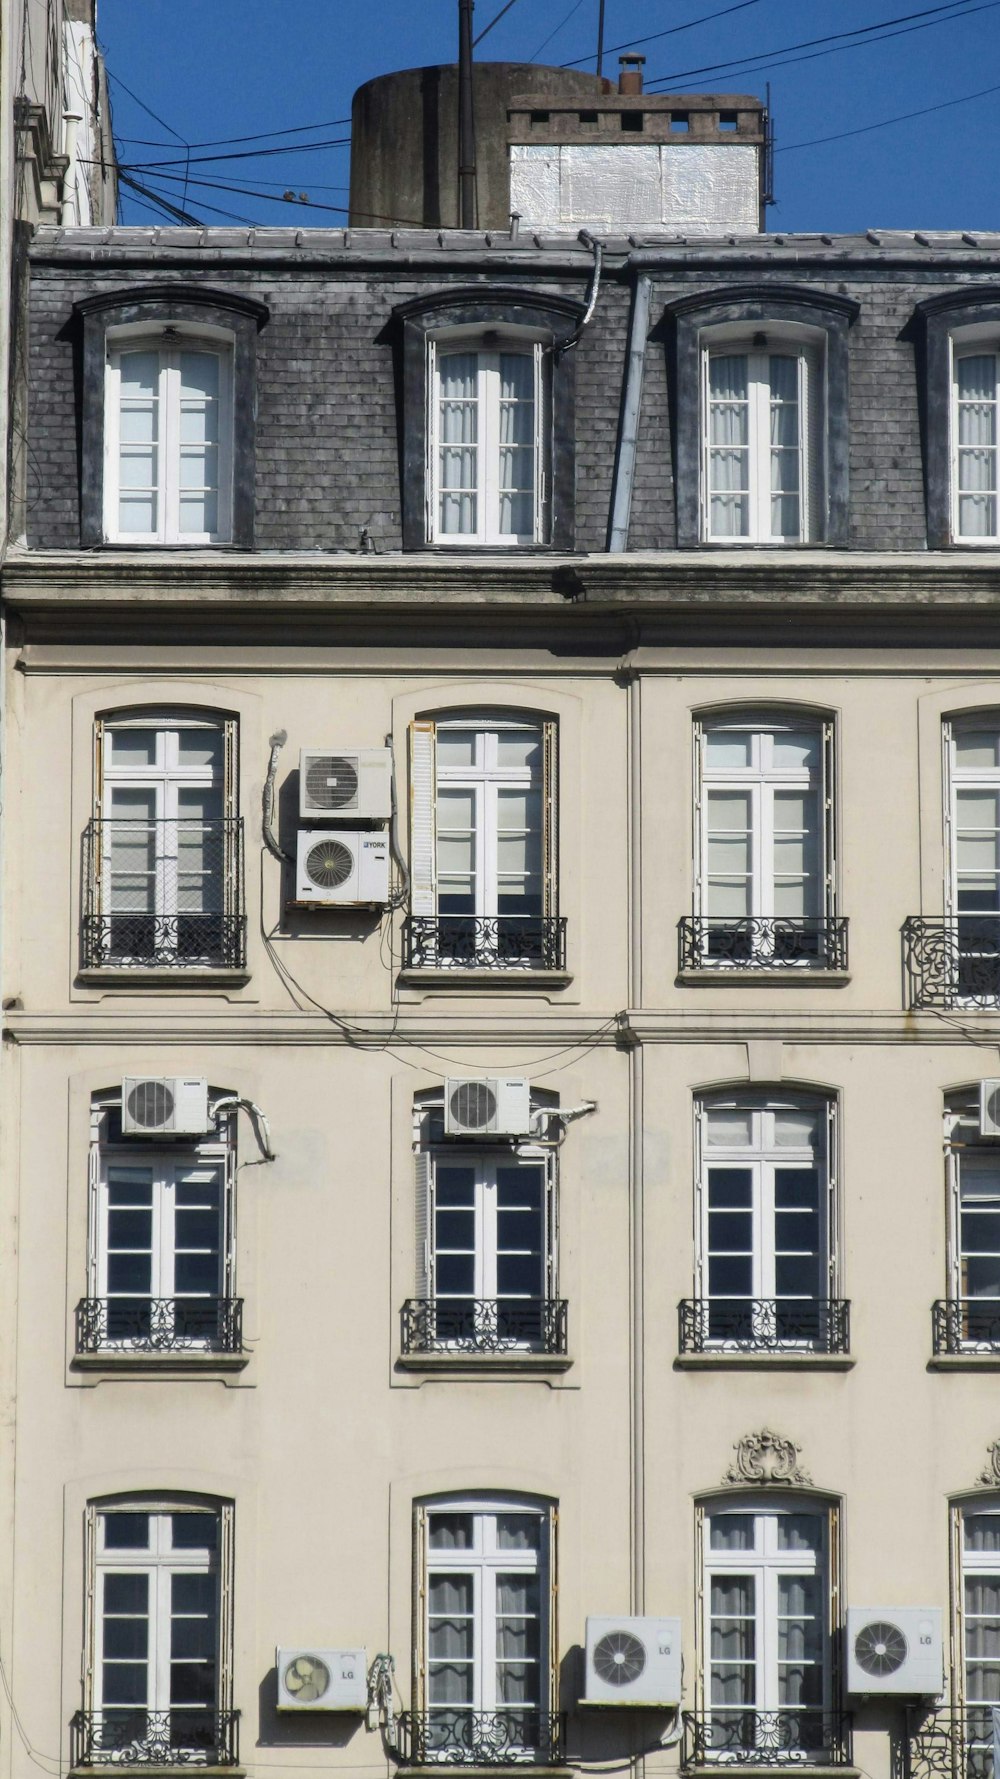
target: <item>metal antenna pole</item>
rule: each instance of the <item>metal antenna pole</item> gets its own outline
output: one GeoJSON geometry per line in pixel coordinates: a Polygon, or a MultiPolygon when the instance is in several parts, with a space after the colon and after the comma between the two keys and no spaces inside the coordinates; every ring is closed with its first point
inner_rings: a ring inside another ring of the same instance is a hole
{"type": "Polygon", "coordinates": [[[473,57],[472,24],[474,0],[459,0],[459,224],[464,229],[474,229],[476,225],[476,163],[473,97],[473,57]]]}
{"type": "Polygon", "coordinates": [[[599,78],[602,74],[605,15],[605,0],[599,0],[598,31],[596,71],[599,78]]]}

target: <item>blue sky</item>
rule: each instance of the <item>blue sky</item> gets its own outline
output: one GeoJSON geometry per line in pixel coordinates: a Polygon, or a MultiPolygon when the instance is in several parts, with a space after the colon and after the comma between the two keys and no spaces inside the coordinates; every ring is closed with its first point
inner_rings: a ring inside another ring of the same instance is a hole
{"type": "MultiPolygon", "coordinates": [[[[1000,0],[950,0],[946,11],[909,19],[847,46],[821,45],[777,55],[810,40],[928,12],[932,0],[606,0],[605,44],[612,50],[654,33],[670,33],[643,45],[648,83],[665,80],[674,91],[770,91],[775,131],[775,206],[768,217],[770,230],[853,230],[877,227],[1000,229],[1000,0]],[[913,111],[917,117],[860,134],[842,135],[913,111]]],[[[123,160],[136,164],[136,177],[208,223],[239,219],[287,224],[293,207],[280,199],[284,189],[307,194],[313,207],[294,206],[297,226],[342,224],[349,176],[348,119],[353,89],[377,73],[456,57],[458,0],[376,0],[367,7],[336,0],[98,0],[98,27],[111,75],[115,127],[123,160]],[[320,129],[237,145],[230,139],[315,125],[320,129]],[[195,181],[213,181],[239,189],[217,190],[195,181]],[[257,157],[268,146],[294,151],[257,157]],[[205,159],[226,152],[255,158],[205,159]]],[[[595,55],[599,0],[517,0],[475,52],[484,59],[566,63],[595,55]]],[[[123,221],[149,221],[149,201],[124,193],[123,221]]],[[[475,29],[480,32],[499,11],[504,0],[476,0],[475,29]]],[[[617,53],[605,59],[605,73],[617,72],[617,53]]]]}

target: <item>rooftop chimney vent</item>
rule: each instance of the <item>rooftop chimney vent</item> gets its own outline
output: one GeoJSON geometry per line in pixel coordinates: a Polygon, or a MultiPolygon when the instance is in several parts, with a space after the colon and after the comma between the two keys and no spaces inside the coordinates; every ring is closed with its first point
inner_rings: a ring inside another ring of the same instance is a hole
{"type": "Polygon", "coordinates": [[[643,93],[643,69],[646,58],[642,55],[632,53],[620,55],[619,90],[620,95],[638,95],[643,93]]]}

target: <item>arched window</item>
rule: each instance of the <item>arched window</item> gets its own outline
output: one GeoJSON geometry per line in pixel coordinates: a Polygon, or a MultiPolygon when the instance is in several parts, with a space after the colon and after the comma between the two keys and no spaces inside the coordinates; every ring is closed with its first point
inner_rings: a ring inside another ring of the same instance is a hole
{"type": "Polygon", "coordinates": [[[411,917],[407,927],[410,967],[448,969],[561,969],[564,964],[564,924],[558,916],[557,857],[557,726],[554,720],[515,711],[451,711],[415,721],[410,728],[411,849],[411,917]]]}
{"type": "Polygon", "coordinates": [[[698,1144],[696,1298],[681,1307],[681,1350],[775,1353],[847,1353],[849,1343],[848,1305],[839,1295],[839,1252],[836,1197],[836,1103],[828,1097],[781,1089],[744,1089],[705,1095],[697,1104],[698,1144]]]}
{"type": "Polygon", "coordinates": [[[1000,1352],[1000,1144],[981,1135],[979,1083],[969,1089],[949,1094],[945,1110],[947,1189],[947,1251],[946,1296],[934,1304],[934,1349],[937,1354],[990,1353],[1000,1352]]]}
{"type": "MultiPolygon", "coordinates": [[[[144,1355],[239,1354],[242,1350],[242,1301],[235,1296],[235,1120],[230,1112],[213,1117],[212,1102],[231,1096],[215,1092],[208,1093],[205,1134],[188,1138],[124,1135],[121,1098],[117,1092],[97,1096],[92,1107],[87,1295],[77,1307],[77,1352],[81,1355],[144,1355]]],[[[135,1100],[147,1083],[125,1083],[135,1100]]]]}
{"type": "Polygon", "coordinates": [[[844,1761],[844,1728],[833,1666],[833,1579],[836,1573],[836,1515],[827,1504],[808,1497],[759,1495],[716,1500],[700,1509],[702,1556],[701,1701],[693,1726],[698,1761],[773,1764],[777,1750],[781,1760],[826,1765],[844,1761]]]}
{"type": "Polygon", "coordinates": [[[567,1303],[558,1296],[558,1233],[557,1150],[544,1139],[544,1113],[558,1114],[558,1095],[536,1090],[530,1096],[537,1132],[515,1141],[447,1137],[442,1093],[422,1094],[413,1106],[416,1207],[416,1295],[403,1308],[403,1351],[410,1354],[494,1355],[533,1352],[557,1357],[566,1354],[567,1303]]]}
{"type": "Polygon", "coordinates": [[[418,1505],[415,1530],[418,1583],[418,1643],[413,1695],[418,1705],[407,1721],[410,1760],[417,1764],[464,1761],[469,1765],[532,1761],[554,1764],[561,1752],[561,1723],[557,1712],[554,1550],[555,1505],[516,1495],[443,1497],[418,1505]]]}
{"type": "MultiPolygon", "coordinates": [[[[953,1511],[956,1553],[955,1569],[957,1634],[955,1641],[957,1664],[953,1679],[955,1702],[964,1710],[964,1738],[973,1750],[979,1744],[981,1759],[988,1758],[993,1742],[993,1712],[1000,1697],[1000,1500],[995,1495],[956,1506],[953,1511]]],[[[979,1770],[971,1762],[969,1770],[979,1770]]]]}
{"type": "Polygon", "coordinates": [[[74,1765],[232,1765],[236,1758],[236,1714],[232,1708],[232,1628],[229,1607],[232,1592],[233,1522],[231,1505],[199,1496],[141,1495],[94,1502],[87,1511],[89,1625],[84,1706],[75,1723],[74,1765]]]}

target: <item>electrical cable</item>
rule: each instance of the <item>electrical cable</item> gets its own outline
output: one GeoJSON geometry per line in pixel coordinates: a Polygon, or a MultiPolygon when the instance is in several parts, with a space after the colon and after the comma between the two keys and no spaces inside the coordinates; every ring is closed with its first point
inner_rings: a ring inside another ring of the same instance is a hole
{"type": "MultiPolygon", "coordinates": [[[[633,49],[639,45],[658,40],[696,27],[732,13],[760,3],[760,0],[736,0],[736,4],[731,4],[719,10],[679,25],[645,36],[632,39],[628,42],[605,48],[604,55],[611,55],[623,50],[633,49]]],[[[595,59],[594,54],[561,64],[565,69],[573,68],[595,59]]]]}
{"type": "Polygon", "coordinates": [[[977,92],[921,108],[917,111],[899,115],[871,124],[802,142],[789,144],[774,148],[774,154],[790,152],[844,139],[882,129],[901,122],[924,117],[930,113],[957,106],[1000,92],[1000,84],[977,92]]]}
{"type": "Polygon", "coordinates": [[[941,24],[957,22],[978,11],[991,9],[999,0],[985,0],[985,4],[969,6],[968,0],[946,0],[946,5],[939,5],[851,31],[786,46],[766,52],[751,52],[749,56],[718,64],[711,64],[654,77],[646,82],[646,89],[651,90],[657,86],[669,86],[696,76],[720,73],[730,75],[759,72],[776,67],[784,67],[884,41],[941,24]],[[810,55],[793,55],[793,51],[809,48],[816,44],[830,45],[810,55]],[[761,59],[778,55],[787,59],[779,61],[761,59]],[[929,16],[946,12],[948,17],[929,16]],[[954,11],[959,4],[967,10],[954,11]],[[846,42],[845,38],[854,38],[860,41],[846,42]],[[910,23],[914,19],[924,22],[910,23]],[[898,30],[888,27],[901,26],[898,30]]]}
{"type": "Polygon", "coordinates": [[[536,61],[542,50],[558,35],[579,9],[583,0],[575,0],[569,11],[555,28],[530,55],[529,60],[533,62],[536,61]]]}
{"type": "Polygon", "coordinates": [[[514,5],[517,0],[507,0],[501,9],[473,40],[473,50],[514,5]]]}
{"type": "MultiPolygon", "coordinates": [[[[304,207],[340,216],[352,215],[356,219],[363,215],[365,222],[380,222],[392,227],[409,227],[421,229],[425,226],[422,220],[375,213],[360,213],[352,210],[349,205],[331,205],[308,199],[295,198],[295,207],[304,207]]],[[[253,196],[270,203],[281,203],[286,201],[267,192],[235,186],[216,180],[201,180],[192,178],[189,183],[193,187],[233,193],[242,197],[253,196]]],[[[183,184],[183,174],[160,173],[158,179],[183,184]]],[[[254,226],[252,220],[235,216],[234,220],[254,226]]],[[[205,202],[204,207],[208,209],[214,208],[205,202]]]]}
{"type": "MultiPolygon", "coordinates": [[[[186,147],[190,146],[184,137],[170,125],[167,121],[154,111],[129,88],[121,78],[108,69],[108,79],[118,86],[144,111],[186,147]]],[[[105,57],[105,65],[107,65],[106,53],[102,47],[101,52],[105,57]]]]}
{"type": "MultiPolygon", "coordinates": [[[[189,160],[191,165],[213,164],[251,158],[270,158],[324,150],[334,147],[351,145],[351,136],[339,137],[316,142],[281,146],[256,150],[242,150],[227,154],[192,155],[189,160]]],[[[187,156],[158,161],[127,161],[123,164],[130,170],[151,172],[163,168],[171,168],[188,164],[187,156]]]]}
{"type": "MultiPolygon", "coordinates": [[[[260,132],[245,136],[194,142],[188,145],[193,149],[239,145],[249,142],[264,141],[277,137],[340,126],[352,123],[350,116],[312,124],[271,131],[260,132]]],[[[117,140],[139,146],[168,147],[172,145],[157,140],[134,138],[122,134],[117,140]]]]}

